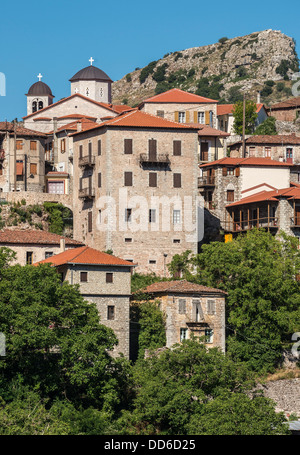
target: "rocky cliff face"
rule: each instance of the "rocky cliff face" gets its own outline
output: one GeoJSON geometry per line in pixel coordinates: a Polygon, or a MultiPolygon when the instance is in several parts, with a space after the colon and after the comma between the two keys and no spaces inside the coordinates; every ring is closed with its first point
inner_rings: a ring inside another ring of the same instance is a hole
{"type": "Polygon", "coordinates": [[[234,95],[246,92],[248,96],[256,96],[258,91],[262,91],[264,102],[281,100],[290,96],[291,75],[299,69],[294,40],[279,31],[266,30],[245,36],[232,39],[223,39],[218,43],[201,47],[196,47],[168,54],[156,62],[152,62],[146,67],[142,69],[137,69],[126,75],[120,80],[113,83],[113,102],[135,105],[144,99],[157,93],[176,87],[202,95],[228,102],[234,102],[234,95]],[[278,81],[283,81],[279,90],[276,85],[278,81]],[[265,81],[269,81],[266,87],[265,81]]]}

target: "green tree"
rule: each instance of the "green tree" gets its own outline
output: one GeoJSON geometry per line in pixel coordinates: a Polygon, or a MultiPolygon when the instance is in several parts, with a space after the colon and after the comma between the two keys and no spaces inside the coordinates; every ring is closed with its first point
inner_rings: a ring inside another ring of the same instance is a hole
{"type": "Polygon", "coordinates": [[[255,130],[254,134],[257,135],[275,135],[277,134],[276,125],[276,121],[275,117],[269,117],[263,121],[255,130]]]}
{"type": "MultiPolygon", "coordinates": [[[[255,124],[257,118],[256,107],[256,103],[250,100],[246,100],[245,107],[245,134],[252,134],[254,130],[255,124]]],[[[233,110],[234,122],[233,124],[234,132],[239,135],[242,135],[243,129],[243,101],[239,101],[234,105],[233,110]]]]}
{"type": "Polygon", "coordinates": [[[233,361],[227,357],[217,348],[208,349],[200,342],[195,339],[190,339],[163,352],[158,356],[153,355],[146,359],[137,363],[134,370],[134,377],[136,385],[136,392],[130,412],[124,412],[119,422],[121,430],[124,434],[156,434],[160,435],[233,434],[237,435],[250,434],[285,434],[287,430],[284,424],[285,419],[283,414],[275,414],[274,405],[267,399],[261,396],[247,394],[255,384],[252,376],[243,365],[233,361]]]}
{"type": "Polygon", "coordinates": [[[240,90],[239,87],[235,86],[232,86],[228,91],[227,98],[227,102],[231,104],[233,104],[239,101],[242,101],[243,99],[243,95],[240,90]]]}

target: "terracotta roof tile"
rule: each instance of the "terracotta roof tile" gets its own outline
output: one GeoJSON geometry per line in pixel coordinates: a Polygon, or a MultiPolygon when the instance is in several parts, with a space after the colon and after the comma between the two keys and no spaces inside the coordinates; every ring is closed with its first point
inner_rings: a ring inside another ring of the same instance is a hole
{"type": "Polygon", "coordinates": [[[150,285],[145,288],[142,292],[151,294],[162,293],[180,293],[184,294],[189,293],[217,293],[226,294],[226,292],[222,290],[208,287],[187,281],[188,280],[177,280],[173,281],[167,281],[157,282],[150,285]]]}
{"type": "Polygon", "coordinates": [[[300,97],[295,97],[285,101],[273,104],[274,105],[270,106],[270,111],[272,111],[274,109],[290,108],[299,107],[300,105],[300,97]]]}
{"type": "Polygon", "coordinates": [[[297,185],[293,185],[287,188],[270,191],[263,191],[241,199],[231,204],[226,205],[226,207],[231,207],[254,203],[258,202],[269,201],[278,201],[278,197],[286,197],[290,199],[300,200],[300,187],[297,185]]]}
{"type": "Polygon", "coordinates": [[[130,262],[117,257],[86,246],[84,246],[74,249],[70,249],[56,255],[50,257],[33,265],[37,265],[47,263],[57,266],[67,264],[79,264],[100,265],[123,266],[129,266],[133,268],[134,264],[130,262]]]}
{"type": "Polygon", "coordinates": [[[252,136],[246,139],[246,143],[249,144],[300,144],[300,137],[295,135],[296,134],[291,134],[287,135],[258,135],[252,136]]]}
{"type": "Polygon", "coordinates": [[[269,158],[255,158],[257,157],[239,158],[226,157],[221,159],[204,164],[203,164],[198,167],[203,168],[215,166],[264,166],[268,167],[273,166],[284,167],[288,167],[293,166],[293,164],[279,161],[273,160],[269,158]]]}
{"type": "MultiPolygon", "coordinates": [[[[31,136],[40,137],[44,137],[47,135],[44,133],[32,130],[29,129],[19,125],[17,125],[16,130],[17,135],[20,136],[28,136],[33,137],[31,136]]],[[[2,132],[6,132],[6,131],[13,135],[14,131],[14,124],[11,122],[7,122],[3,121],[5,122],[0,122],[0,131],[2,132]]]]}
{"type": "Polygon", "coordinates": [[[61,239],[64,239],[66,245],[82,246],[83,243],[60,235],[41,230],[31,230],[5,229],[0,232],[0,244],[40,244],[55,245],[59,245],[61,239]]]}
{"type": "Polygon", "coordinates": [[[219,101],[196,95],[176,88],[172,89],[144,100],[141,104],[148,103],[216,103],[219,101]]]}
{"type": "MultiPolygon", "coordinates": [[[[229,115],[233,113],[234,104],[221,104],[217,106],[217,114],[218,116],[222,115],[229,114],[229,115]]],[[[258,113],[264,106],[265,105],[261,103],[257,103],[256,106],[257,108],[256,113],[258,113]]]]}

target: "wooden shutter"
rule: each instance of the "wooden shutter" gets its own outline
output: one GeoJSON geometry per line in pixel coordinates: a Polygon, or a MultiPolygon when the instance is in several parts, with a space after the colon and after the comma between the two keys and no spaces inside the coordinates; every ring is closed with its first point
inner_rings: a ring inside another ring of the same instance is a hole
{"type": "Polygon", "coordinates": [[[215,314],[215,300],[207,300],[207,313],[210,314],[215,314]]]}
{"type": "Polygon", "coordinates": [[[101,172],[99,172],[98,175],[98,188],[102,187],[101,186],[101,172]]]}
{"type": "Polygon", "coordinates": [[[61,153],[64,153],[65,151],[65,139],[62,139],[61,142],[61,153]]]}
{"type": "Polygon", "coordinates": [[[157,173],[151,172],[149,174],[149,187],[157,187],[157,173]]]}
{"type": "Polygon", "coordinates": [[[173,143],[173,155],[176,156],[180,156],[181,154],[181,141],[179,140],[174,140],[173,143]]]}
{"type": "Polygon", "coordinates": [[[83,186],[82,185],[83,179],[81,176],[79,179],[79,190],[82,190],[83,186]]]}
{"type": "Polygon", "coordinates": [[[23,140],[16,140],[16,149],[18,150],[22,150],[23,146],[23,140]]]}
{"type": "Polygon", "coordinates": [[[205,124],[208,125],[210,124],[210,115],[209,111],[205,111],[205,124]]]}
{"type": "Polygon", "coordinates": [[[91,211],[89,212],[88,213],[88,232],[92,232],[92,211],[91,211]]]}
{"type": "Polygon", "coordinates": [[[124,153],[127,154],[132,154],[132,139],[124,139],[124,153]]]}
{"type": "Polygon", "coordinates": [[[240,175],[240,167],[237,167],[235,170],[235,174],[238,178],[240,175]]]}
{"type": "Polygon", "coordinates": [[[92,154],[92,144],[93,143],[89,142],[88,147],[88,153],[90,157],[92,154]]]}
{"type": "Polygon", "coordinates": [[[35,163],[30,163],[30,174],[35,175],[37,174],[37,164],[35,163]]]}
{"type": "Polygon", "coordinates": [[[106,275],[106,283],[113,283],[113,273],[109,272],[107,272],[106,275]]]}
{"type": "Polygon", "coordinates": [[[227,169],[228,168],[224,167],[222,169],[222,176],[227,176],[227,169]]]}
{"type": "Polygon", "coordinates": [[[174,188],[180,188],[181,186],[181,174],[179,173],[174,173],[173,176],[173,184],[174,188]]]}
{"type": "Polygon", "coordinates": [[[196,111],[195,110],[193,114],[194,116],[194,123],[198,123],[198,112],[196,111]]]}
{"type": "Polygon", "coordinates": [[[156,161],[157,157],[157,141],[154,139],[150,139],[148,143],[149,147],[149,159],[156,161]]]}
{"type": "Polygon", "coordinates": [[[98,156],[101,155],[101,140],[98,140],[98,156]]]}
{"type": "Polygon", "coordinates": [[[227,202],[234,202],[234,190],[227,190],[227,202]]]}
{"type": "Polygon", "coordinates": [[[83,156],[83,147],[81,144],[79,147],[79,158],[81,159],[83,156]]]}
{"type": "Polygon", "coordinates": [[[37,150],[37,145],[36,141],[30,141],[30,150],[34,151],[37,150]]]}
{"type": "Polygon", "coordinates": [[[125,172],[124,175],[124,185],[127,186],[132,186],[132,172],[125,172]]]}
{"type": "Polygon", "coordinates": [[[175,114],[174,120],[175,118],[175,122],[179,122],[179,112],[177,111],[175,111],[175,112],[174,116],[175,114]]]}
{"type": "Polygon", "coordinates": [[[83,282],[87,282],[87,272],[80,272],[80,281],[83,282]]]}
{"type": "Polygon", "coordinates": [[[178,304],[179,304],[178,307],[178,313],[181,314],[185,314],[186,312],[186,299],[179,299],[178,304]]]}
{"type": "Polygon", "coordinates": [[[186,111],[186,117],[185,115],[186,119],[186,123],[189,123],[190,119],[190,112],[188,111],[186,111]]]}

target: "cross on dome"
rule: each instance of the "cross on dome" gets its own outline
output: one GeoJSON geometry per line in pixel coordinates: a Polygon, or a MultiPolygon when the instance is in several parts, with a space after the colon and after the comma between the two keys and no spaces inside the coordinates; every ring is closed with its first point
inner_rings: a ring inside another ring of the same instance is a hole
{"type": "Polygon", "coordinates": [[[43,77],[40,72],[38,76],[37,76],[39,80],[40,82],[41,80],[41,78],[43,77]]]}
{"type": "Polygon", "coordinates": [[[89,62],[91,63],[91,67],[92,65],[94,61],[95,60],[91,57],[89,60],[89,62]]]}

